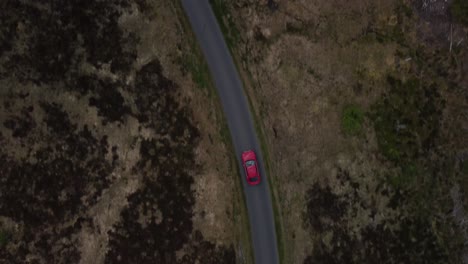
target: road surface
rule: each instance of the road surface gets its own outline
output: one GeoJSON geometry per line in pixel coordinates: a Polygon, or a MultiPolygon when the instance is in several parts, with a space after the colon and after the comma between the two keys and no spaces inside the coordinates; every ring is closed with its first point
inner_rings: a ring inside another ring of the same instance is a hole
{"type": "MultiPolygon", "coordinates": [[[[261,152],[247,101],[240,78],[211,7],[208,0],[182,0],[183,7],[203,52],[222,103],[238,161],[243,151],[250,149],[256,150],[262,181],[258,186],[249,186],[246,182],[243,173],[241,174],[247,205],[255,260],[255,264],[279,264],[273,211],[267,177],[263,165],[261,152]]],[[[242,172],[242,165],[238,162],[242,172]]]]}

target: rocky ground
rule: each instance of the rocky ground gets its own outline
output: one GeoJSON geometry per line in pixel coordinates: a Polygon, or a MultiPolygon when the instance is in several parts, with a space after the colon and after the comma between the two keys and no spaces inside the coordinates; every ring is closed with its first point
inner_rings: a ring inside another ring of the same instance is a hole
{"type": "Polygon", "coordinates": [[[255,110],[263,127],[272,180],[280,210],[283,250],[287,263],[468,263],[466,213],[468,184],[468,142],[466,136],[468,125],[467,107],[468,103],[468,7],[464,1],[346,1],[342,0],[322,1],[225,1],[211,0],[212,5],[222,22],[222,28],[244,77],[255,110]]]}
{"type": "Polygon", "coordinates": [[[210,93],[195,56],[190,34],[183,25],[178,5],[170,1],[26,1],[6,0],[0,4],[0,263],[236,263],[241,237],[246,231],[244,227],[242,197],[237,194],[238,176],[230,170],[231,158],[224,138],[217,100],[210,93]]]}

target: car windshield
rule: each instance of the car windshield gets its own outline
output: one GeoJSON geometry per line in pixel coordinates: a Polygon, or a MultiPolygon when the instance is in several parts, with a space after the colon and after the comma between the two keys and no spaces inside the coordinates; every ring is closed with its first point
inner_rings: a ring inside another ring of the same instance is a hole
{"type": "Polygon", "coordinates": [[[246,163],[245,163],[247,167],[249,167],[255,165],[255,161],[253,160],[248,160],[250,161],[246,161],[246,163]]]}
{"type": "Polygon", "coordinates": [[[254,182],[258,181],[258,178],[257,177],[254,177],[250,178],[251,183],[252,182],[254,182]]]}

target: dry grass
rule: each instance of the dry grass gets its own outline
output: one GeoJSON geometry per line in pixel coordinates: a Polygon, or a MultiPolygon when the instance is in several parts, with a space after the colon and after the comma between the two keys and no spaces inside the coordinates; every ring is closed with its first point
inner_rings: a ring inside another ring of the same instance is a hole
{"type": "MultiPolygon", "coordinates": [[[[321,241],[330,246],[332,234],[316,232],[308,224],[305,215],[307,204],[307,192],[315,183],[331,188],[332,193],[345,197],[353,196],[365,204],[366,209],[355,208],[352,201],[345,211],[342,224],[350,234],[359,236],[360,231],[406,213],[388,207],[390,194],[381,193],[379,189],[387,174],[398,173],[399,168],[382,158],[371,118],[372,106],[382,98],[388,87],[387,78],[388,74],[396,74],[403,79],[413,74],[418,64],[418,55],[403,57],[399,52],[410,43],[421,41],[430,49],[448,44],[446,39],[433,46],[431,42],[440,31],[431,19],[432,27],[427,31],[410,7],[399,1],[276,1],[280,8],[274,11],[267,8],[266,1],[253,3],[244,1],[230,6],[230,15],[235,18],[236,26],[242,33],[233,53],[243,74],[252,104],[259,115],[269,153],[270,173],[274,178],[280,209],[284,250],[284,263],[301,263],[320,246],[321,241]],[[343,133],[343,114],[349,104],[362,109],[362,133],[343,133]],[[371,211],[380,213],[373,217],[371,211]],[[422,26],[410,27],[418,23],[422,26]]],[[[457,41],[461,41],[460,28],[455,28],[454,35],[457,41]]],[[[461,86],[467,78],[459,78],[461,86]]],[[[460,151],[467,145],[462,144],[460,151]]]]}

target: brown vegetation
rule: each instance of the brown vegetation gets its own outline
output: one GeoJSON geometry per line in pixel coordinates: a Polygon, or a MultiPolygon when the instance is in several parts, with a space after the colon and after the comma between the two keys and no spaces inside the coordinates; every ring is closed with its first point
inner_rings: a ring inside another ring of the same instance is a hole
{"type": "Polygon", "coordinates": [[[198,263],[235,263],[242,221],[236,221],[233,210],[241,210],[242,202],[235,193],[237,179],[228,169],[230,156],[219,132],[221,124],[211,112],[217,110],[199,106],[210,104],[217,98],[207,98],[183,69],[182,53],[189,54],[193,50],[183,41],[189,38],[177,33],[181,27],[175,4],[166,1],[162,6],[145,1],[6,1],[1,4],[0,57],[0,263],[198,263]],[[224,196],[214,197],[202,192],[214,188],[224,196]],[[210,160],[205,151],[218,151],[217,160],[210,160]],[[200,221],[201,210],[215,221],[200,221]]]}
{"type": "Polygon", "coordinates": [[[462,243],[468,239],[462,219],[466,219],[461,206],[460,195],[450,195],[455,190],[466,193],[466,155],[468,147],[465,135],[468,121],[466,116],[468,79],[466,37],[467,29],[453,19],[449,1],[275,1],[275,6],[266,2],[238,1],[217,10],[234,20],[235,29],[224,33],[240,32],[232,50],[247,81],[252,104],[263,127],[270,168],[279,203],[285,263],[460,263],[467,260],[467,250],[462,243]]]}

